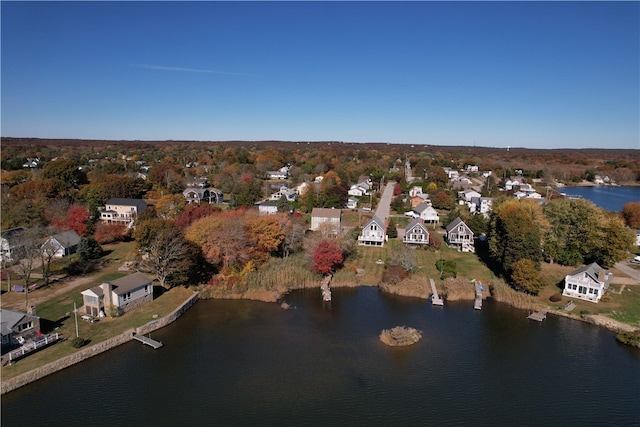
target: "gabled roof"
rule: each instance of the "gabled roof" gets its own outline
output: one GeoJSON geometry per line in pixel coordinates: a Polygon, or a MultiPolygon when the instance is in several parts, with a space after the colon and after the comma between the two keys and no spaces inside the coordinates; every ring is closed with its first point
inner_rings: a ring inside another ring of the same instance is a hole
{"type": "Polygon", "coordinates": [[[429,203],[425,202],[422,202],[414,208],[413,209],[416,213],[420,214],[429,208],[432,207],[429,203]]]}
{"type": "Polygon", "coordinates": [[[75,246],[80,242],[81,238],[74,230],[67,230],[56,234],[51,237],[51,239],[55,239],[63,248],[71,248],[75,246]]]}
{"type": "Polygon", "coordinates": [[[377,224],[380,227],[384,229],[384,222],[380,219],[377,217],[375,216],[365,224],[364,228],[366,228],[370,226],[373,223],[377,224]]]}
{"type": "Polygon", "coordinates": [[[602,267],[595,262],[577,269],[568,275],[571,276],[576,276],[585,273],[593,280],[597,282],[601,282],[598,277],[600,272],[604,270],[605,276],[605,282],[606,286],[612,280],[612,276],[608,270],[602,267]]]}
{"type": "Polygon", "coordinates": [[[142,199],[122,198],[112,198],[107,201],[106,205],[133,206],[137,208],[137,212],[140,213],[147,207],[147,203],[142,199]]]}
{"type": "Polygon", "coordinates": [[[11,240],[13,237],[17,236],[22,233],[26,231],[24,227],[16,227],[10,229],[4,230],[0,232],[0,237],[7,240],[11,240]]]}
{"type": "Polygon", "coordinates": [[[407,225],[405,229],[407,232],[415,228],[416,226],[423,229],[424,231],[428,233],[428,231],[427,229],[421,221],[417,218],[415,218],[407,225]]]}
{"type": "MultiPolygon", "coordinates": [[[[112,284],[112,289],[117,295],[121,295],[125,293],[152,283],[152,279],[148,278],[144,273],[137,272],[130,275],[108,282],[112,284]]],[[[83,294],[89,290],[99,297],[104,296],[103,290],[101,286],[96,286],[81,292],[83,294]]]]}
{"type": "Polygon", "coordinates": [[[11,310],[4,309],[0,309],[1,331],[2,335],[6,335],[12,332],[13,327],[21,321],[27,314],[11,310]]]}
{"type": "Polygon", "coordinates": [[[459,225],[462,224],[468,229],[470,230],[469,228],[460,217],[458,217],[450,223],[446,228],[447,233],[448,233],[459,225]]]}
{"type": "Polygon", "coordinates": [[[341,213],[342,213],[340,209],[326,208],[313,208],[312,213],[312,217],[316,217],[340,219],[341,217],[341,213]]]}

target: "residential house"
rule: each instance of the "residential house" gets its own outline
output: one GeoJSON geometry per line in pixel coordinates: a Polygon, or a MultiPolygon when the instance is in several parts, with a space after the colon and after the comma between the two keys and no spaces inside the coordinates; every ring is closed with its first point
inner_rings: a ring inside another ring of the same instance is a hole
{"type": "Polygon", "coordinates": [[[506,191],[510,191],[515,189],[515,188],[520,186],[522,182],[522,178],[510,178],[512,179],[507,179],[504,183],[504,188],[506,191]]]}
{"type": "Polygon", "coordinates": [[[0,232],[0,262],[4,261],[9,262],[15,261],[20,257],[19,253],[23,243],[22,240],[22,234],[26,231],[24,227],[18,227],[9,229],[0,232]]]}
{"type": "Polygon", "coordinates": [[[0,309],[0,318],[1,340],[2,347],[9,347],[22,344],[26,341],[34,340],[40,332],[40,319],[31,308],[30,313],[26,313],[4,309],[0,309]]]}
{"type": "Polygon", "coordinates": [[[310,229],[313,231],[320,231],[324,233],[337,236],[341,230],[342,224],[341,225],[342,213],[341,209],[325,208],[313,208],[311,215],[311,222],[310,229]]]}
{"type": "Polygon", "coordinates": [[[565,296],[577,298],[596,303],[600,300],[613,278],[613,274],[608,270],[600,266],[596,262],[582,267],[565,276],[565,284],[563,294],[565,296]]]}
{"type": "Polygon", "coordinates": [[[359,201],[358,199],[354,198],[348,198],[346,205],[346,208],[349,209],[356,209],[358,205],[359,201]]]}
{"type": "Polygon", "coordinates": [[[413,198],[419,195],[424,194],[421,186],[414,186],[408,191],[409,197],[413,198]]]}
{"type": "Polygon", "coordinates": [[[435,208],[432,207],[430,203],[425,202],[413,208],[414,212],[419,215],[419,218],[423,221],[428,224],[439,224],[439,217],[438,213],[435,208]]]}
{"type": "Polygon", "coordinates": [[[121,313],[125,313],[153,300],[153,291],[152,280],[142,273],[137,272],[130,275],[109,282],[105,282],[100,285],[81,292],[83,298],[84,308],[84,312],[88,315],[95,317],[103,316],[111,311],[111,306],[121,313]]]}
{"type": "Polygon", "coordinates": [[[636,229],[635,232],[636,237],[635,244],[636,246],[640,246],[640,229],[636,229]]]}
{"type": "Polygon", "coordinates": [[[361,197],[368,194],[367,190],[359,185],[357,184],[353,184],[348,191],[348,195],[352,196],[361,197]]]}
{"type": "Polygon", "coordinates": [[[258,206],[258,211],[260,215],[274,215],[278,213],[278,206],[276,202],[272,201],[264,201],[266,202],[259,203],[258,206]]]}
{"type": "Polygon", "coordinates": [[[183,195],[188,203],[198,203],[202,202],[211,203],[223,203],[224,199],[222,191],[214,188],[188,187],[183,191],[183,195]]]}
{"type": "Polygon", "coordinates": [[[417,196],[411,197],[411,205],[412,209],[423,203],[427,203],[430,207],[431,203],[428,193],[419,193],[415,195],[417,196]]]}
{"type": "Polygon", "coordinates": [[[427,229],[422,222],[422,221],[416,218],[409,223],[405,229],[405,233],[403,239],[403,243],[409,244],[422,245],[429,245],[429,233],[427,229]]]}
{"type": "Polygon", "coordinates": [[[450,180],[453,179],[457,178],[459,176],[459,172],[449,167],[443,167],[444,172],[445,172],[450,180]]]}
{"type": "Polygon", "coordinates": [[[293,202],[297,200],[298,198],[298,193],[296,190],[292,190],[288,188],[285,186],[281,186],[279,190],[271,195],[269,200],[275,201],[280,200],[283,195],[285,197],[287,201],[293,202]]]}
{"type": "Polygon", "coordinates": [[[62,258],[70,255],[76,252],[81,238],[74,230],[68,230],[53,235],[50,237],[43,243],[42,248],[47,250],[49,255],[53,254],[53,258],[62,258]]]}
{"type": "Polygon", "coordinates": [[[270,171],[266,172],[266,179],[275,180],[284,180],[288,179],[289,175],[289,168],[288,166],[284,166],[277,171],[270,171]]]}
{"type": "Polygon", "coordinates": [[[469,173],[476,173],[479,171],[479,167],[477,165],[473,165],[469,164],[465,166],[465,171],[469,173]]]}
{"type": "Polygon", "coordinates": [[[467,204],[471,213],[476,214],[487,214],[492,211],[492,207],[493,199],[489,197],[473,197],[467,204]]]}
{"type": "Polygon", "coordinates": [[[101,213],[101,222],[108,224],[126,224],[130,227],[132,227],[135,220],[147,207],[147,203],[141,199],[119,198],[112,198],[108,200],[104,209],[101,213]]]}
{"type": "Polygon", "coordinates": [[[481,194],[476,191],[468,189],[469,190],[459,191],[458,194],[458,198],[460,199],[464,202],[470,202],[472,198],[477,198],[481,197],[481,194]]]}
{"type": "Polygon", "coordinates": [[[374,216],[373,218],[366,223],[358,237],[358,244],[368,246],[383,246],[385,241],[389,238],[387,237],[385,223],[379,218],[374,216]]]}
{"type": "Polygon", "coordinates": [[[464,222],[460,217],[458,217],[450,223],[446,228],[446,239],[449,246],[458,247],[463,252],[475,252],[474,243],[474,233],[464,222]]]}

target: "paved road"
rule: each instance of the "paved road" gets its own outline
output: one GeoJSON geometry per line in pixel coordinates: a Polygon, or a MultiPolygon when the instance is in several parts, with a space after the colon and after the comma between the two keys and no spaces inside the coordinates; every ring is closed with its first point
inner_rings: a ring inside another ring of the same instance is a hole
{"type": "Polygon", "coordinates": [[[395,181],[389,181],[384,188],[382,195],[377,207],[375,214],[380,220],[385,221],[390,215],[390,205],[393,195],[395,185],[395,181]]]}
{"type": "Polygon", "coordinates": [[[632,279],[635,281],[635,284],[640,284],[640,272],[627,265],[626,263],[621,262],[614,264],[614,267],[630,277],[632,279]]]}

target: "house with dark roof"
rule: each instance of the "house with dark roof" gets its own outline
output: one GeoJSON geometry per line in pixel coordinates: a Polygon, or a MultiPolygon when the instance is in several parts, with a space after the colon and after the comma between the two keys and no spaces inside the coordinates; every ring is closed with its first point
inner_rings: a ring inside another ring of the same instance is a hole
{"type": "Polygon", "coordinates": [[[43,250],[51,250],[50,254],[53,254],[53,258],[60,258],[71,255],[77,251],[77,248],[81,238],[74,230],[68,230],[53,235],[44,242],[42,246],[43,250]]]}
{"type": "Polygon", "coordinates": [[[366,223],[358,237],[358,244],[366,246],[383,246],[385,241],[389,240],[386,231],[385,222],[375,216],[366,223]]]}
{"type": "Polygon", "coordinates": [[[582,267],[565,276],[565,284],[563,294],[565,296],[576,298],[596,303],[600,300],[613,278],[613,274],[608,270],[600,266],[596,263],[592,263],[582,267]]]}
{"type": "Polygon", "coordinates": [[[188,187],[183,191],[183,195],[188,203],[199,203],[204,202],[213,204],[218,203],[223,203],[224,200],[222,191],[215,188],[192,187],[188,187]]]}
{"type": "Polygon", "coordinates": [[[120,198],[110,198],[101,213],[101,222],[108,224],[124,224],[132,227],[135,220],[147,207],[147,203],[143,199],[120,198]]]}
{"type": "Polygon", "coordinates": [[[111,307],[121,313],[125,313],[153,300],[153,291],[152,280],[142,273],[137,272],[132,274],[85,290],[81,292],[83,299],[84,306],[83,310],[87,315],[95,317],[102,316],[112,310],[111,307]]]}
{"type": "Polygon", "coordinates": [[[415,218],[406,227],[403,239],[403,243],[407,244],[418,245],[429,245],[429,233],[427,229],[420,219],[415,218]]]}
{"type": "Polygon", "coordinates": [[[473,232],[460,217],[458,217],[450,223],[446,228],[446,236],[447,244],[451,247],[456,247],[463,252],[475,252],[474,241],[474,234],[473,232]]]}

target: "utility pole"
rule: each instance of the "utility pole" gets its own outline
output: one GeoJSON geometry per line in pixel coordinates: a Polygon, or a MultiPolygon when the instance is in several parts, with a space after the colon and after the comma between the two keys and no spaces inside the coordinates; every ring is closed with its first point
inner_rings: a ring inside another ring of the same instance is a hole
{"type": "Polygon", "coordinates": [[[74,302],[74,307],[75,321],[76,333],[76,337],[79,337],[78,321],[77,314],[77,310],[75,300],[74,302]]]}

